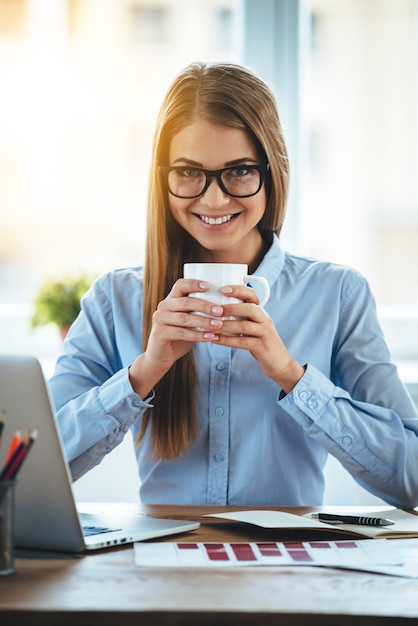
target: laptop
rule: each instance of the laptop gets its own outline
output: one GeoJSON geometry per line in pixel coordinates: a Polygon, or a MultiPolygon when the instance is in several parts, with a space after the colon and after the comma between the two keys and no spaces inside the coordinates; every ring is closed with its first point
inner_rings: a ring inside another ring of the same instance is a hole
{"type": "Polygon", "coordinates": [[[78,512],[72,489],[72,481],[61,438],[56,422],[51,399],[41,366],[36,357],[24,355],[0,355],[0,411],[6,414],[6,421],[1,438],[0,467],[3,466],[8,445],[15,431],[36,428],[39,434],[18,474],[15,491],[15,547],[76,552],[105,548],[189,531],[199,528],[200,524],[194,521],[154,518],[139,514],[137,505],[118,503],[100,506],[100,512],[78,512]]]}

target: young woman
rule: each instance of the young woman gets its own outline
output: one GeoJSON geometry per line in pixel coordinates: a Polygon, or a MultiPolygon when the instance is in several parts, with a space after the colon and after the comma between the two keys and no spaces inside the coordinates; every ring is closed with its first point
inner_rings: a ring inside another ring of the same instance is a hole
{"type": "Polygon", "coordinates": [[[349,268],[284,252],[278,239],[284,218],[289,176],[288,160],[274,96],[266,85],[249,70],[233,64],[193,64],[186,68],[174,81],[161,107],[154,139],[149,194],[145,266],[111,272],[98,279],[83,299],[81,313],[71,329],[50,384],[73,477],[77,479],[120,443],[130,428],[134,435],[140,480],[140,498],[143,502],[254,505],[319,505],[323,499],[323,468],[328,454],[333,454],[364,488],[395,506],[409,508],[418,505],[418,415],[392,361],[376,316],[375,304],[365,278],[349,268]],[[220,306],[187,295],[209,289],[205,282],[182,278],[184,262],[247,263],[251,272],[267,278],[272,292],[266,306],[260,308],[255,290],[248,286],[228,285],[224,291],[240,299],[242,303],[220,306]],[[205,314],[196,329],[195,310],[205,314]],[[234,316],[240,319],[223,321],[222,316],[234,316]]]}

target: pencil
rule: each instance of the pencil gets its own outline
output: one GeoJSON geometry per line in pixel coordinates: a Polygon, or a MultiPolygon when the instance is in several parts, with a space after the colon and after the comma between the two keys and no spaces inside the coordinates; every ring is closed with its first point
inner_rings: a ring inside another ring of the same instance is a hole
{"type": "Polygon", "coordinates": [[[24,448],[24,444],[23,439],[18,445],[8,461],[5,464],[0,474],[0,480],[8,480],[9,475],[12,468],[13,468],[14,464],[20,453],[24,448]]]}
{"type": "Polygon", "coordinates": [[[9,445],[5,459],[5,464],[8,463],[11,457],[22,440],[22,432],[18,429],[15,433],[9,445]]]}
{"type": "Polygon", "coordinates": [[[19,471],[33,444],[38,434],[38,430],[33,430],[25,435],[20,442],[8,462],[4,467],[0,475],[0,480],[13,480],[19,471]]]}

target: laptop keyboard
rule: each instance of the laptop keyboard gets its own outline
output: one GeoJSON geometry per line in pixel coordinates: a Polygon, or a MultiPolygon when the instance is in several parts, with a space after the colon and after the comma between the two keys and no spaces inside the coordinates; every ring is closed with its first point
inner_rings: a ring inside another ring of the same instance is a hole
{"type": "Polygon", "coordinates": [[[90,536],[99,534],[103,533],[112,532],[122,529],[111,528],[98,526],[82,526],[82,528],[84,536],[90,536]]]}

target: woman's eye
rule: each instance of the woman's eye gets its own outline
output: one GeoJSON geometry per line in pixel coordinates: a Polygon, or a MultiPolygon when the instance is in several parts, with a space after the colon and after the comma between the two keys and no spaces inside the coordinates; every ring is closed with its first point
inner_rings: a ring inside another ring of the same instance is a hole
{"type": "Polygon", "coordinates": [[[178,175],[183,177],[186,178],[195,177],[199,175],[199,170],[191,168],[183,168],[185,169],[177,170],[178,175]]]}
{"type": "Polygon", "coordinates": [[[250,170],[249,169],[248,167],[238,167],[240,168],[235,168],[232,170],[231,171],[232,176],[237,177],[242,177],[248,174],[250,170]]]}
{"type": "Polygon", "coordinates": [[[247,167],[234,167],[234,169],[229,171],[231,172],[231,176],[237,178],[242,178],[243,176],[247,176],[251,171],[252,170],[247,167]]]}

